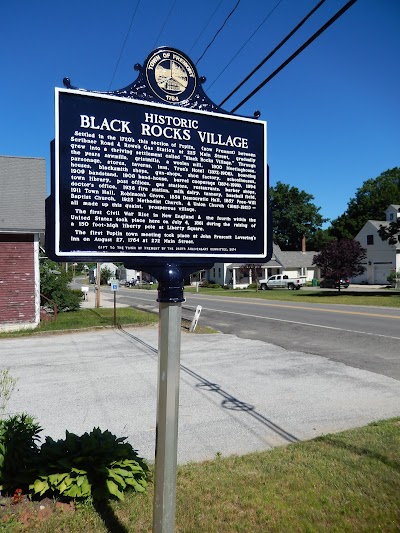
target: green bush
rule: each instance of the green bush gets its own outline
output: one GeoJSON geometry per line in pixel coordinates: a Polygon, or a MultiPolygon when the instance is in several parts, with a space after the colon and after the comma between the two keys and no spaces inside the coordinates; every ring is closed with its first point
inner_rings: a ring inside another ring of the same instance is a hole
{"type": "Polygon", "coordinates": [[[390,273],[387,277],[387,281],[392,284],[395,284],[396,280],[396,278],[400,278],[400,271],[397,272],[397,274],[394,270],[390,272],[390,273]]]}
{"type": "Polygon", "coordinates": [[[200,283],[200,287],[213,288],[221,288],[221,285],[216,283],[212,280],[210,281],[205,280],[200,283]]]}
{"type": "Polygon", "coordinates": [[[72,273],[61,270],[58,264],[43,257],[40,262],[40,292],[45,298],[41,298],[41,305],[47,307],[51,307],[52,304],[47,301],[46,298],[56,303],[59,311],[73,311],[78,310],[80,306],[81,296],[80,291],[74,291],[69,288],[69,284],[72,278],[72,273]]]}
{"type": "Polygon", "coordinates": [[[129,443],[125,443],[125,438],[117,438],[107,430],[103,432],[98,428],[94,428],[90,433],[84,433],[81,437],[67,431],[65,440],[55,441],[48,436],[40,451],[38,473],[35,481],[29,486],[33,493],[41,496],[47,493],[56,496],[83,499],[91,497],[95,500],[103,500],[113,498],[124,499],[123,490],[129,489],[139,492],[145,491],[149,474],[148,466],[143,459],[138,456],[136,452],[129,443]]]}
{"type": "Polygon", "coordinates": [[[250,289],[255,289],[257,288],[257,284],[256,283],[253,283],[249,284],[247,288],[250,289]]]}
{"type": "Polygon", "coordinates": [[[100,269],[100,284],[102,285],[106,285],[113,276],[113,272],[107,267],[104,267],[100,269]]]}
{"type": "Polygon", "coordinates": [[[18,487],[26,487],[31,483],[34,478],[33,470],[39,453],[39,448],[37,444],[39,438],[39,434],[42,430],[38,423],[32,417],[25,413],[12,416],[4,420],[0,420],[0,475],[1,491],[13,492],[18,487]]]}

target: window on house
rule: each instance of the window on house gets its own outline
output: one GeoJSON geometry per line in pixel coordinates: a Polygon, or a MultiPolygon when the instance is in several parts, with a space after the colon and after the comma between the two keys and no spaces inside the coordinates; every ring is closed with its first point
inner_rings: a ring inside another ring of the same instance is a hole
{"type": "Polygon", "coordinates": [[[216,271],[214,266],[213,270],[213,274],[212,274],[215,279],[215,277],[216,271]]]}
{"type": "Polygon", "coordinates": [[[221,267],[219,267],[218,270],[218,276],[221,277],[221,267]]]}
{"type": "Polygon", "coordinates": [[[367,235],[367,245],[373,245],[374,243],[374,236],[372,235],[367,235]]]}
{"type": "Polygon", "coordinates": [[[393,213],[390,213],[389,216],[389,220],[392,221],[393,221],[394,217],[393,213]]]}

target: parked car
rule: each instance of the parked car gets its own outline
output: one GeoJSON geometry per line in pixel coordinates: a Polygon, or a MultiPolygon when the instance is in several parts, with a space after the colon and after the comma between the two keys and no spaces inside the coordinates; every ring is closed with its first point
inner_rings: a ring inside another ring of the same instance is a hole
{"type": "Polygon", "coordinates": [[[340,282],[340,287],[348,289],[350,283],[350,279],[342,278],[339,280],[332,278],[326,278],[322,280],[321,279],[320,286],[322,288],[339,288],[339,284],[340,282]]]}

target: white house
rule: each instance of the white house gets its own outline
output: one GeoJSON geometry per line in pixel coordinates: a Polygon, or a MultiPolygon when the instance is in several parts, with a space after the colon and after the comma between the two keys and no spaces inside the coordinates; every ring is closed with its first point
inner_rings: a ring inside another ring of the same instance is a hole
{"type": "MultiPolygon", "coordinates": [[[[277,244],[273,244],[273,253],[271,259],[266,263],[261,263],[257,264],[257,268],[261,273],[260,278],[266,278],[272,275],[281,273],[286,274],[290,277],[302,277],[311,282],[313,278],[319,278],[319,269],[314,265],[312,265],[313,257],[318,252],[312,251],[282,251],[277,244]]],[[[246,263],[215,263],[210,270],[201,272],[201,279],[205,279],[223,285],[231,285],[235,288],[244,288],[253,282],[251,269],[246,268],[246,263]]],[[[198,279],[192,276],[192,282],[198,279]]]]}
{"type": "MultiPolygon", "coordinates": [[[[117,277],[116,276],[117,271],[118,267],[113,263],[105,262],[104,263],[100,263],[100,270],[107,269],[111,272],[113,278],[117,277]]],[[[89,271],[89,282],[91,283],[95,283],[96,281],[97,270],[97,266],[93,266],[89,271]]]]}
{"type": "Polygon", "coordinates": [[[355,238],[367,252],[367,256],[363,264],[367,269],[362,275],[352,278],[352,283],[387,284],[387,277],[391,271],[400,271],[400,233],[398,236],[397,242],[393,245],[381,239],[378,232],[380,226],[389,226],[390,222],[397,221],[400,217],[400,205],[390,205],[386,210],[386,220],[382,221],[368,220],[355,238]]]}

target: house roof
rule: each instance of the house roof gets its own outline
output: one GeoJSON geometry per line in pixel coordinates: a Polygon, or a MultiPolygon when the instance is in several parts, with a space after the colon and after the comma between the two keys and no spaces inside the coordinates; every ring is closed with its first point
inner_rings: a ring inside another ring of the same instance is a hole
{"type": "Polygon", "coordinates": [[[368,222],[369,222],[377,229],[381,228],[380,227],[380,226],[387,227],[389,226],[390,222],[386,221],[369,220],[368,222]]]}
{"type": "Polygon", "coordinates": [[[286,269],[293,267],[297,268],[302,267],[306,267],[310,268],[312,265],[314,256],[319,252],[313,251],[309,251],[304,253],[300,251],[280,251],[276,254],[276,258],[283,266],[286,269]]]}
{"type": "Polygon", "coordinates": [[[286,269],[289,268],[299,268],[304,267],[311,268],[312,266],[314,256],[319,252],[313,251],[308,251],[304,252],[298,251],[282,251],[279,245],[273,242],[273,253],[272,260],[275,259],[286,269]]]}
{"type": "MultiPolygon", "coordinates": [[[[277,261],[273,259],[272,259],[266,263],[253,263],[256,265],[261,267],[265,267],[266,266],[271,268],[274,267],[280,268],[282,265],[277,261]]],[[[245,263],[231,263],[233,264],[229,264],[228,268],[242,268],[245,263]]]]}
{"type": "MultiPolygon", "coordinates": [[[[273,243],[273,253],[270,261],[263,263],[257,263],[264,267],[275,268],[279,268],[283,267],[285,269],[306,267],[307,268],[312,268],[313,258],[319,252],[313,251],[309,251],[304,253],[300,251],[282,251],[277,243],[273,243]]],[[[234,263],[228,266],[230,268],[241,268],[245,263],[234,263]]]]}
{"type": "Polygon", "coordinates": [[[44,233],[45,227],[46,170],[44,158],[39,158],[4,156],[0,156],[0,182],[1,186],[0,205],[0,232],[35,233],[44,233]]]}
{"type": "MultiPolygon", "coordinates": [[[[391,221],[372,220],[368,220],[358,234],[357,233],[356,239],[363,245],[362,239],[368,231],[374,232],[374,230],[379,234],[378,232],[381,226],[385,228],[389,228],[391,224],[391,221]]],[[[400,241],[393,244],[395,250],[400,250],[400,241]]],[[[395,234],[400,238],[400,232],[395,234]]]]}

